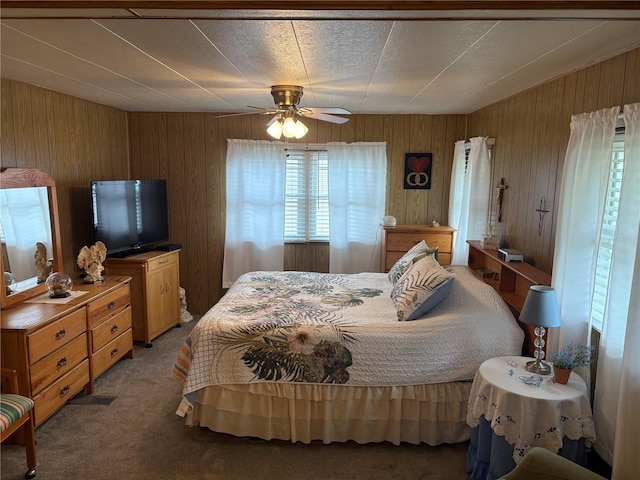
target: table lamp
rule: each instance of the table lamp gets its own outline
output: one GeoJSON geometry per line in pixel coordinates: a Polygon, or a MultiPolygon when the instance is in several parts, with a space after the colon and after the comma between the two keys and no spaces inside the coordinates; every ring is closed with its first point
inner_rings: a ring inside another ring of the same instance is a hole
{"type": "Polygon", "coordinates": [[[548,286],[536,285],[530,287],[522,309],[520,315],[519,320],[523,323],[530,325],[535,326],[534,332],[536,336],[534,342],[535,350],[534,354],[535,360],[528,362],[526,367],[528,371],[542,375],[546,375],[551,373],[551,366],[543,361],[545,354],[543,348],[545,344],[543,337],[545,333],[545,328],[561,326],[561,320],[560,313],[556,298],[554,289],[548,286]]]}

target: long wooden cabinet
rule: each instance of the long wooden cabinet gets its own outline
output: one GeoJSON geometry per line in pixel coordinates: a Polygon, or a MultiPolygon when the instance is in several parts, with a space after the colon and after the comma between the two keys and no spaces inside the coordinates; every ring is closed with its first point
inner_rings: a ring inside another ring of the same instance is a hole
{"type": "Polygon", "coordinates": [[[393,227],[389,226],[384,226],[381,266],[381,271],[388,272],[399,259],[410,249],[417,243],[424,240],[430,248],[438,247],[438,260],[441,265],[450,265],[453,252],[453,237],[455,230],[454,228],[447,226],[434,227],[429,225],[398,225],[393,227]]]}
{"type": "Polygon", "coordinates": [[[105,277],[105,282],[90,284],[75,282],[72,290],[86,292],[65,303],[37,303],[39,297],[2,311],[2,361],[2,367],[17,369],[20,393],[35,400],[34,410],[36,427],[82,390],[92,394],[96,378],[124,356],[132,357],[133,351],[129,286],[130,277],[105,277]]]}
{"type": "MultiPolygon", "coordinates": [[[[492,286],[500,295],[510,308],[517,320],[530,287],[534,285],[550,285],[552,276],[525,262],[506,262],[498,257],[497,250],[493,249],[483,249],[479,241],[469,240],[468,266],[486,283],[492,286]]],[[[525,333],[523,352],[529,356],[533,356],[535,335],[533,326],[519,322],[525,333]]]]}
{"type": "Polygon", "coordinates": [[[126,275],[131,277],[133,340],[144,342],[146,346],[150,346],[153,339],[180,323],[179,282],[179,249],[170,252],[158,251],[152,251],[124,258],[109,258],[105,263],[105,271],[111,275],[126,275]]]}

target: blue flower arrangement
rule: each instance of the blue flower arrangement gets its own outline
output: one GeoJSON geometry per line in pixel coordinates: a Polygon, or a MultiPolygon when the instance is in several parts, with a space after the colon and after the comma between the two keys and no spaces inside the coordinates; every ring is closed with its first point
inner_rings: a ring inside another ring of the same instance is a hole
{"type": "Polygon", "coordinates": [[[573,370],[571,369],[588,366],[590,364],[593,352],[593,346],[588,346],[575,342],[570,342],[556,353],[553,358],[553,363],[556,368],[573,370]]]}

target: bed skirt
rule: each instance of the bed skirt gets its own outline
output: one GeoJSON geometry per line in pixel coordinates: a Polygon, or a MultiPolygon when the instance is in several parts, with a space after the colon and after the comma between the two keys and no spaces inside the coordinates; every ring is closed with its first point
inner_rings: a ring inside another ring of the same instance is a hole
{"type": "Polygon", "coordinates": [[[472,381],[412,386],[364,387],[332,385],[265,383],[212,386],[197,391],[193,408],[187,413],[186,402],[182,403],[177,413],[187,416],[186,425],[207,427],[213,431],[235,435],[309,443],[314,440],[320,440],[324,443],[354,441],[360,444],[387,441],[399,446],[401,442],[435,445],[469,441],[471,429],[466,424],[467,405],[472,381]]]}

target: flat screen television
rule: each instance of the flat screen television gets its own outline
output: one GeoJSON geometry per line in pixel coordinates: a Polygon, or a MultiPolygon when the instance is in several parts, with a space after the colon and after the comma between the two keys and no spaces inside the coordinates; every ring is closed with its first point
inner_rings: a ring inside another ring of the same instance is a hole
{"type": "Polygon", "coordinates": [[[91,188],[95,241],[102,241],[106,247],[108,256],[118,256],[123,257],[144,251],[155,244],[167,241],[169,237],[168,224],[167,191],[166,180],[161,179],[153,180],[132,180],[92,181],[91,188]]]}

